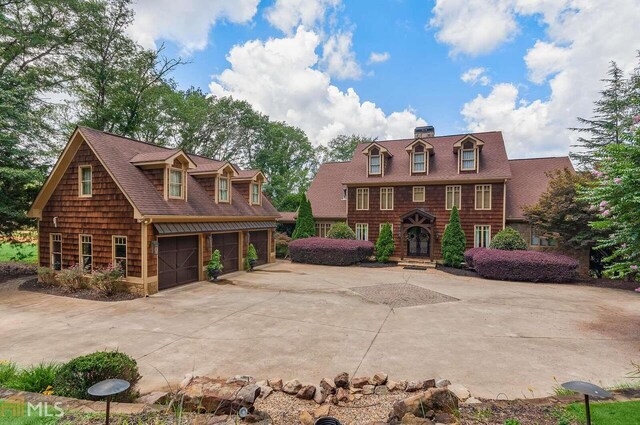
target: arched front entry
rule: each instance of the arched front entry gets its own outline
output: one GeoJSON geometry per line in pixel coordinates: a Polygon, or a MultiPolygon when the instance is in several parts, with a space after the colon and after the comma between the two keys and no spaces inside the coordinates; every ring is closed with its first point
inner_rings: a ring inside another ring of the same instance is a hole
{"type": "Polygon", "coordinates": [[[417,257],[433,259],[434,232],[435,216],[432,215],[421,209],[415,209],[406,214],[401,217],[401,230],[400,228],[401,240],[402,258],[409,257],[417,257]]]}

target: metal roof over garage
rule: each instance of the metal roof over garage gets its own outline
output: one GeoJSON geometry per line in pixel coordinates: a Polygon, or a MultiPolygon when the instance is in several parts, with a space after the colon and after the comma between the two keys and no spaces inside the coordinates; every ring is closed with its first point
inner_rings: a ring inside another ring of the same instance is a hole
{"type": "Polygon", "coordinates": [[[155,223],[154,226],[160,235],[174,234],[197,233],[225,232],[275,228],[277,223],[270,221],[243,221],[241,222],[198,222],[192,223],[188,222],[172,223],[155,223]]]}

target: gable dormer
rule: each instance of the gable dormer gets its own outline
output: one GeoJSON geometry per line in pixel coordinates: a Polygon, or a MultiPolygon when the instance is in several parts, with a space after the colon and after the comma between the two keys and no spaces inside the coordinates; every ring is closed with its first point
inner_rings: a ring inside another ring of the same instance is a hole
{"type": "Polygon", "coordinates": [[[386,164],[392,156],[390,152],[383,146],[375,142],[373,142],[366,147],[361,152],[367,156],[367,174],[369,177],[384,176],[386,164]]]}
{"type": "Polygon", "coordinates": [[[417,138],[405,148],[410,157],[410,166],[409,173],[412,175],[428,175],[430,167],[430,158],[434,152],[434,146],[427,141],[421,138],[417,138]]]}
{"type": "Polygon", "coordinates": [[[262,190],[263,184],[267,181],[265,176],[260,170],[242,170],[237,176],[233,178],[233,186],[237,188],[239,193],[244,197],[251,206],[258,206],[262,205],[262,190]]]}
{"type": "Polygon", "coordinates": [[[137,154],[130,162],[140,168],[163,196],[165,200],[188,200],[187,175],[188,170],[198,167],[182,149],[175,149],[173,150],[160,151],[137,154]]]}
{"type": "Polygon", "coordinates": [[[457,156],[458,169],[458,173],[478,172],[480,168],[480,153],[484,144],[484,142],[477,138],[471,135],[467,135],[454,144],[453,148],[454,152],[457,156]]]}
{"type": "Polygon", "coordinates": [[[232,179],[237,176],[239,172],[233,165],[227,162],[222,166],[221,166],[217,173],[216,180],[216,203],[228,204],[232,204],[232,179]]]}

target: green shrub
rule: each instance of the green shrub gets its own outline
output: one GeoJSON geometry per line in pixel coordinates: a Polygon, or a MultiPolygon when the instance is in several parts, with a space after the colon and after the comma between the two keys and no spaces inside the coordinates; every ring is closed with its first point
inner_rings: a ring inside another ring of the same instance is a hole
{"type": "Polygon", "coordinates": [[[442,238],[442,251],[444,263],[445,265],[453,267],[461,267],[464,260],[464,253],[466,245],[466,238],[461,226],[458,209],[454,206],[451,212],[449,223],[442,238]]]}
{"type": "Polygon", "coordinates": [[[389,259],[389,257],[393,254],[395,247],[390,223],[384,223],[381,230],[375,246],[375,253],[377,262],[386,263],[389,259]]]}
{"type": "Polygon", "coordinates": [[[344,222],[337,222],[332,225],[327,233],[327,237],[333,239],[346,239],[355,240],[356,238],[355,232],[344,222]]]}
{"type": "Polygon", "coordinates": [[[141,377],[138,372],[137,362],[126,354],[115,351],[113,352],[97,352],[75,358],[62,366],[53,385],[56,395],[77,398],[89,398],[87,391],[89,387],[105,379],[122,379],[128,381],[131,385],[130,389],[114,398],[114,400],[126,402],[134,400],[137,396],[136,385],[141,377]]]}
{"type": "Polygon", "coordinates": [[[95,269],[90,278],[90,286],[108,297],[124,290],[123,285],[123,279],[125,274],[122,268],[119,264],[111,265],[111,264],[106,268],[95,269]]]}
{"type": "Polygon", "coordinates": [[[4,361],[0,361],[0,387],[6,387],[8,383],[14,379],[18,373],[18,368],[14,362],[4,361]]]}
{"type": "Polygon", "coordinates": [[[275,236],[276,258],[284,258],[288,257],[289,253],[289,248],[288,248],[291,238],[285,234],[277,232],[275,236]]]}
{"type": "Polygon", "coordinates": [[[83,271],[81,267],[77,265],[75,265],[69,268],[61,270],[57,275],[57,279],[60,285],[69,290],[73,290],[82,289],[87,287],[84,277],[83,271]]]}
{"type": "Polygon", "coordinates": [[[56,277],[56,273],[51,268],[45,267],[38,267],[37,271],[38,279],[40,283],[46,286],[54,286],[58,284],[56,277]]]}
{"type": "Polygon", "coordinates": [[[7,387],[19,390],[37,393],[41,393],[49,389],[53,386],[56,377],[61,367],[59,363],[50,362],[48,363],[41,363],[20,371],[6,384],[7,387]]]}
{"type": "Polygon", "coordinates": [[[309,201],[303,193],[298,213],[295,228],[292,235],[292,239],[301,239],[315,236],[315,223],[313,217],[311,205],[309,201]]]}
{"type": "Polygon", "coordinates": [[[527,250],[527,244],[518,231],[510,227],[506,227],[506,228],[497,233],[490,243],[490,248],[494,249],[505,250],[527,250]]]}
{"type": "Polygon", "coordinates": [[[250,262],[253,260],[254,261],[258,260],[258,256],[255,248],[253,244],[251,242],[248,246],[247,252],[247,256],[245,260],[245,269],[249,270],[250,268],[251,270],[251,266],[250,262]]]}
{"type": "Polygon", "coordinates": [[[207,266],[207,271],[210,277],[213,276],[214,271],[222,271],[224,268],[223,264],[221,260],[221,254],[219,250],[215,249],[212,254],[209,262],[207,266]]]}

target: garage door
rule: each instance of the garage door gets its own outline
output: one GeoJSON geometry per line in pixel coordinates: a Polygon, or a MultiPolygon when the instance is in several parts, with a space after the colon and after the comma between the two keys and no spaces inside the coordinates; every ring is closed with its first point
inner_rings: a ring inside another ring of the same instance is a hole
{"type": "Polygon", "coordinates": [[[253,231],[249,233],[250,237],[250,241],[254,246],[258,255],[258,259],[256,265],[266,264],[268,257],[268,231],[253,231]]]}
{"type": "Polygon", "coordinates": [[[213,248],[219,250],[221,254],[223,266],[224,266],[223,273],[233,272],[238,270],[238,248],[239,240],[238,233],[226,233],[222,234],[213,234],[213,248]]]}
{"type": "Polygon", "coordinates": [[[198,254],[198,236],[181,236],[179,237],[165,237],[159,238],[158,265],[158,283],[159,289],[164,289],[196,281],[199,279],[198,254]]]}

